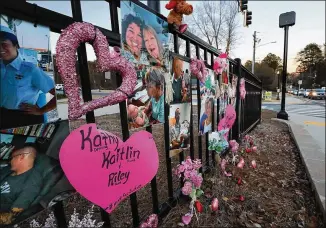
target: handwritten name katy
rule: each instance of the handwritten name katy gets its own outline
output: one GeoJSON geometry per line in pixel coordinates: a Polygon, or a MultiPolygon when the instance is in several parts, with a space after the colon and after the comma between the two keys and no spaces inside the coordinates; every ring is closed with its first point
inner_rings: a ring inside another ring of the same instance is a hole
{"type": "Polygon", "coordinates": [[[115,164],[119,163],[118,168],[113,168],[114,172],[113,170],[109,175],[108,180],[108,187],[117,185],[121,184],[125,184],[128,182],[130,175],[130,171],[120,171],[122,162],[134,162],[139,159],[140,155],[140,150],[134,150],[133,147],[125,145],[119,145],[119,138],[115,136],[110,135],[105,132],[101,132],[101,133],[94,136],[94,138],[91,138],[92,127],[90,126],[85,134],[84,130],[80,130],[81,138],[81,150],[89,149],[90,152],[104,151],[106,152],[102,152],[102,169],[109,169],[115,164]],[[109,148],[112,144],[115,145],[113,150],[109,148]],[[88,143],[88,147],[86,146],[88,143]]]}

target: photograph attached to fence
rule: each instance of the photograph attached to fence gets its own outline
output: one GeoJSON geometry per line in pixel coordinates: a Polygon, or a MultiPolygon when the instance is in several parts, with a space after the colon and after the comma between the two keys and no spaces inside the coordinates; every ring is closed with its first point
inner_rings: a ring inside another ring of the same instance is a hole
{"type": "Polygon", "coordinates": [[[176,103],[191,102],[191,81],[190,68],[190,64],[176,56],[173,56],[172,59],[172,73],[171,71],[172,77],[171,81],[172,79],[173,98],[172,103],[176,103]]]}
{"type": "Polygon", "coordinates": [[[177,152],[190,147],[190,124],[191,104],[189,103],[183,103],[179,104],[176,104],[170,105],[169,128],[170,144],[170,150],[178,150],[174,152],[177,152]]]}
{"type": "Polygon", "coordinates": [[[130,1],[121,1],[121,16],[122,20],[121,25],[121,39],[122,55],[130,61],[136,64],[158,66],[168,69],[169,61],[169,49],[168,51],[170,35],[168,31],[168,23],[161,18],[134,3],[130,1]]]}
{"type": "Polygon", "coordinates": [[[238,78],[234,73],[232,76],[232,80],[230,84],[229,82],[228,89],[228,95],[230,100],[230,104],[234,106],[234,108],[236,104],[236,100],[237,84],[238,78]]]}
{"type": "Polygon", "coordinates": [[[213,71],[210,69],[208,69],[208,74],[204,84],[200,82],[200,91],[201,99],[205,99],[207,97],[212,97],[212,98],[216,96],[216,81],[214,71],[213,71]]]}
{"type": "Polygon", "coordinates": [[[220,98],[219,103],[219,114],[221,115],[225,113],[225,110],[228,103],[228,85],[222,83],[220,86],[220,95],[221,93],[219,100],[220,98]]]}
{"type": "Polygon", "coordinates": [[[205,134],[206,133],[212,131],[212,120],[214,99],[210,97],[206,97],[206,98],[201,100],[200,116],[199,127],[199,135],[205,134]]]}
{"type": "Polygon", "coordinates": [[[149,68],[142,80],[142,86],[138,88],[138,90],[133,97],[129,98],[127,104],[127,112],[129,127],[131,129],[142,127],[146,127],[152,124],[164,123],[164,102],[165,104],[164,95],[164,72],[160,69],[155,68],[151,67],[153,68],[149,68]]]}
{"type": "Polygon", "coordinates": [[[0,129],[6,129],[50,122],[54,121],[58,119],[56,108],[57,108],[55,93],[55,85],[53,77],[53,67],[50,48],[50,29],[44,26],[38,25],[34,27],[33,23],[28,22],[3,15],[1,15],[0,36],[1,48],[0,61],[1,77],[0,106],[1,118],[0,129]]]}
{"type": "Polygon", "coordinates": [[[0,217],[0,225],[12,225],[20,222],[32,216],[59,201],[64,199],[75,192],[73,188],[68,182],[60,165],[59,158],[59,150],[62,143],[69,133],[69,128],[68,121],[58,121],[60,122],[46,123],[7,130],[1,130],[0,141],[0,188],[1,192],[0,217]]]}

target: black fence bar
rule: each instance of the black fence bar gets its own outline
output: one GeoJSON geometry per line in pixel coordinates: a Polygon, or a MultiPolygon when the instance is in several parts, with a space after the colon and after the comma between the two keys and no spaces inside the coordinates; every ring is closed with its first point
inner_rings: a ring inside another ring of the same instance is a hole
{"type": "MultiPolygon", "coordinates": [[[[84,43],[79,46],[77,50],[78,60],[78,64],[80,75],[80,79],[82,87],[82,94],[84,102],[90,101],[92,100],[91,87],[89,73],[87,57],[86,46],[84,43]]],[[[80,0],[71,0],[71,5],[73,18],[77,21],[81,22],[83,21],[82,17],[82,13],[80,0]]],[[[94,111],[91,111],[86,113],[86,119],[87,123],[95,123],[95,120],[94,111]]]]}
{"type": "Polygon", "coordinates": [[[236,108],[235,106],[236,112],[236,119],[235,123],[233,127],[233,132],[232,138],[239,141],[241,129],[240,125],[241,123],[241,109],[240,90],[240,81],[242,77],[241,74],[241,59],[237,58],[235,60],[237,64],[235,67],[235,74],[236,74],[238,78],[237,80],[236,95],[236,108]]]}
{"type": "MultiPolygon", "coordinates": [[[[206,167],[209,167],[209,155],[208,144],[209,138],[208,140],[209,134],[209,132],[205,133],[205,151],[206,163],[206,167]]],[[[208,65],[207,58],[207,50],[208,49],[204,48],[204,60],[207,65],[208,65]]],[[[211,107],[214,107],[214,99],[213,102],[213,106],[211,107]]],[[[213,129],[213,122],[212,124],[212,131],[213,129]]],[[[214,118],[213,115],[212,118],[214,118]]],[[[214,110],[213,108],[212,110],[214,110]]]]}
{"type": "MultiPolygon", "coordinates": [[[[159,202],[158,198],[157,183],[156,176],[154,176],[154,177],[151,181],[151,190],[152,198],[152,202],[153,210],[152,208],[153,213],[158,214],[159,212],[159,202]]],[[[147,128],[146,126],[146,131],[150,133],[152,133],[152,126],[148,126],[147,128]]]]}
{"type": "Polygon", "coordinates": [[[54,205],[52,207],[53,212],[56,219],[57,225],[58,228],[67,228],[68,226],[65,213],[63,207],[63,203],[61,200],[54,205]]]}
{"type": "MultiPolygon", "coordinates": [[[[200,114],[201,104],[200,87],[200,83],[198,78],[197,80],[197,106],[198,124],[198,131],[200,131],[200,114]]],[[[202,161],[202,135],[198,135],[198,155],[200,160],[202,161]]],[[[198,45],[195,45],[196,51],[196,55],[197,59],[200,59],[200,50],[198,45]]],[[[199,170],[200,173],[202,173],[203,169],[202,170],[202,166],[199,170]]]]}
{"type": "MultiPolygon", "coordinates": [[[[173,199],[173,190],[172,171],[172,167],[170,153],[170,144],[169,140],[165,140],[165,145],[166,163],[166,168],[168,187],[168,192],[169,200],[173,199]]],[[[164,108],[165,121],[164,126],[164,138],[167,139],[169,138],[169,117],[170,105],[165,103],[164,108]]],[[[165,86],[164,89],[166,88],[165,86]]]]}
{"type": "MultiPolygon", "coordinates": [[[[195,158],[194,153],[194,145],[193,128],[193,110],[192,93],[192,77],[190,78],[191,88],[191,102],[190,119],[190,155],[191,159],[193,159],[195,158]]],[[[192,58],[191,57],[190,41],[186,40],[186,56],[190,58],[192,58]]]]}

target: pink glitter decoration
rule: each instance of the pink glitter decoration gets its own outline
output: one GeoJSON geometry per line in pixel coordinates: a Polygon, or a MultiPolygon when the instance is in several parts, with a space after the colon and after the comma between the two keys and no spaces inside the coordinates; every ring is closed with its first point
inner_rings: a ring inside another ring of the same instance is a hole
{"type": "Polygon", "coordinates": [[[240,93],[240,97],[243,101],[245,99],[246,93],[245,84],[245,80],[246,79],[242,78],[240,80],[240,89],[239,87],[240,93]]]}
{"type": "Polygon", "coordinates": [[[57,43],[56,52],[56,63],[58,67],[58,71],[62,79],[68,99],[68,117],[70,121],[78,118],[90,111],[107,106],[116,104],[127,99],[128,96],[132,94],[135,87],[137,78],[135,69],[132,64],[119,54],[120,48],[115,47],[113,52],[109,51],[108,43],[106,38],[99,30],[89,23],[75,22],[63,30],[57,43]],[[79,95],[79,85],[76,70],[76,51],[80,44],[87,42],[92,43],[97,59],[97,67],[100,72],[112,71],[116,71],[120,73],[123,80],[121,86],[115,91],[106,96],[81,104],[81,99],[79,95]]]}
{"type": "Polygon", "coordinates": [[[151,214],[147,219],[147,220],[140,225],[140,228],[157,228],[158,226],[158,218],[157,214],[151,214]]]}
{"type": "Polygon", "coordinates": [[[204,61],[196,59],[191,59],[190,68],[191,74],[195,75],[202,83],[205,83],[206,78],[208,74],[208,70],[206,68],[204,61]]]}

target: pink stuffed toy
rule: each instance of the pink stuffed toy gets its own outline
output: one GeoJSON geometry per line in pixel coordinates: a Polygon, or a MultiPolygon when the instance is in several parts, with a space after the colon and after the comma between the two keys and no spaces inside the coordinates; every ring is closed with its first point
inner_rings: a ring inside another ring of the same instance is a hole
{"type": "Polygon", "coordinates": [[[215,58],[213,66],[213,69],[216,74],[222,74],[223,71],[226,71],[228,66],[227,61],[227,53],[223,53],[221,54],[216,58],[215,58]]]}
{"type": "Polygon", "coordinates": [[[204,61],[197,59],[191,59],[190,68],[191,74],[192,74],[197,77],[200,81],[200,82],[205,83],[206,78],[208,74],[208,71],[205,65],[204,61]]]}
{"type": "Polygon", "coordinates": [[[246,79],[242,78],[240,80],[240,89],[239,87],[240,93],[240,97],[243,101],[245,99],[246,93],[245,84],[245,80],[246,79]]]}

